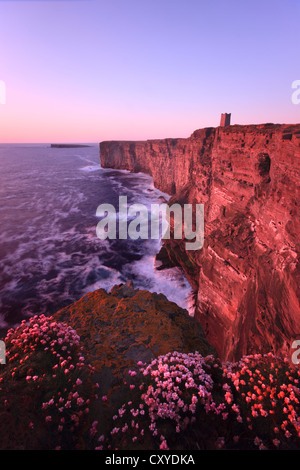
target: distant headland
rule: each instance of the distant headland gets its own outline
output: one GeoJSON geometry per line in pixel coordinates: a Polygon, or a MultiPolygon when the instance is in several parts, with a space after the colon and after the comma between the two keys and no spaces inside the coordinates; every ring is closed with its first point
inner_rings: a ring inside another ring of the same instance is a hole
{"type": "Polygon", "coordinates": [[[83,144],[51,144],[51,148],[70,148],[87,147],[91,147],[91,145],[83,144]]]}

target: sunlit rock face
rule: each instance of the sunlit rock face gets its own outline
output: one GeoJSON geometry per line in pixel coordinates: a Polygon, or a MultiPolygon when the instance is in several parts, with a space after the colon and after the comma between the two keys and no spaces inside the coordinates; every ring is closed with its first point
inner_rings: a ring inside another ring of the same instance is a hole
{"type": "Polygon", "coordinates": [[[299,260],[300,144],[300,125],[263,124],[243,126],[238,125],[197,130],[188,138],[143,141],[139,142],[100,142],[100,153],[102,167],[127,169],[133,172],[145,172],[153,175],[154,183],[159,189],[172,195],[169,203],[203,203],[205,208],[205,239],[203,249],[186,252],[184,240],[169,240],[164,243],[162,259],[166,256],[174,263],[182,266],[196,294],[195,318],[200,322],[208,340],[217,350],[222,359],[234,360],[245,354],[272,350],[277,353],[288,351],[292,340],[300,334],[300,264],[299,260]]]}

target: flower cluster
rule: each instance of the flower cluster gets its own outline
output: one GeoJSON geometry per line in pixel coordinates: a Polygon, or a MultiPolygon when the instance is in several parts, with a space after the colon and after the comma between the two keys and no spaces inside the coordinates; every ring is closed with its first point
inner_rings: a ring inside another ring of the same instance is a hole
{"type": "Polygon", "coordinates": [[[175,352],[167,354],[156,359],[142,371],[144,376],[149,375],[154,380],[154,384],[149,385],[146,392],[141,397],[147,406],[153,430],[157,433],[155,424],[158,418],[173,420],[176,424],[176,432],[182,431],[190,422],[194,422],[193,415],[195,415],[197,407],[202,406],[206,412],[212,411],[218,414],[222,412],[225,408],[224,403],[217,405],[213,399],[212,394],[214,383],[211,374],[211,367],[214,356],[202,357],[198,352],[186,354],[175,352]]]}
{"type": "Polygon", "coordinates": [[[140,368],[138,374],[134,371],[129,371],[129,375],[137,380],[136,393],[129,401],[120,408],[114,418],[119,424],[112,429],[111,434],[114,438],[113,445],[122,446],[130,438],[131,445],[138,446],[152,445],[162,449],[175,448],[179,433],[183,433],[187,436],[186,430],[194,429],[198,421],[209,415],[218,416],[221,421],[227,419],[226,404],[215,392],[217,377],[222,378],[221,366],[213,356],[204,357],[197,352],[187,354],[175,351],[159,357],[147,365],[138,363],[140,368]]]}
{"type": "Polygon", "coordinates": [[[8,331],[5,341],[7,360],[5,365],[0,364],[0,449],[125,449],[161,449],[165,450],[220,449],[300,449],[300,369],[287,361],[272,354],[245,355],[240,361],[222,363],[212,355],[204,357],[198,352],[184,353],[175,351],[158,357],[148,364],[137,362],[136,369],[129,371],[125,383],[129,386],[119,394],[117,409],[110,402],[109,395],[97,396],[98,383],[94,386],[90,376],[95,370],[87,362],[77,332],[66,324],[42,315],[33,317],[16,328],[8,331]],[[112,416],[111,428],[108,420],[112,416]]]}
{"type": "Polygon", "coordinates": [[[214,448],[277,449],[300,448],[300,408],[299,369],[291,367],[288,362],[271,354],[246,356],[236,363],[221,363],[213,356],[204,357],[197,352],[188,354],[173,352],[157,358],[147,365],[140,366],[139,375],[134,370],[128,375],[137,380],[135,387],[136,392],[128,402],[122,405],[114,417],[114,424],[111,432],[112,446],[123,448],[145,448],[146,445],[161,449],[192,448],[214,448]]]}
{"type": "Polygon", "coordinates": [[[23,321],[19,327],[9,330],[5,339],[7,359],[7,364],[0,369],[0,411],[5,419],[0,422],[0,435],[3,448],[9,448],[11,444],[20,448],[65,448],[82,445],[81,438],[84,428],[88,425],[89,403],[95,392],[89,378],[94,369],[86,363],[80,344],[80,339],[75,330],[64,323],[54,321],[52,317],[41,316],[33,316],[28,322],[23,321]]]}
{"type": "Polygon", "coordinates": [[[261,449],[289,448],[295,446],[299,447],[300,427],[300,369],[290,366],[288,361],[269,353],[264,355],[257,354],[245,356],[237,363],[227,363],[223,365],[225,398],[230,405],[235,406],[240,420],[243,424],[245,434],[253,437],[254,445],[261,449]]]}

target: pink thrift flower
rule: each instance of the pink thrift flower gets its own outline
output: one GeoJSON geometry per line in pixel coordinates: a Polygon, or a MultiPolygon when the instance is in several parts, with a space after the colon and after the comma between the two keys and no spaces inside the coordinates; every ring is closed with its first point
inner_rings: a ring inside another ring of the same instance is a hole
{"type": "Polygon", "coordinates": [[[160,449],[165,450],[169,450],[166,440],[163,440],[160,445],[160,449]]]}
{"type": "Polygon", "coordinates": [[[274,440],[273,438],[273,443],[277,448],[280,444],[280,440],[279,440],[275,438],[274,440]]]}

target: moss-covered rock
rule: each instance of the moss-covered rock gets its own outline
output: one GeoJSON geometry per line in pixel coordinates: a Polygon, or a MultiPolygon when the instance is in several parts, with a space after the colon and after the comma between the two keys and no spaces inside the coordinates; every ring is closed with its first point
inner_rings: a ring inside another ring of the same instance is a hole
{"type": "Polygon", "coordinates": [[[57,312],[54,316],[56,320],[65,322],[76,330],[88,355],[88,359],[95,369],[95,376],[100,386],[100,393],[110,396],[114,390],[122,384],[128,370],[135,367],[138,361],[148,362],[154,358],[171,351],[188,352],[197,350],[204,355],[214,353],[213,348],[207,343],[200,324],[189,316],[188,312],[167,299],[164,295],[142,290],[134,289],[131,283],[114,286],[109,293],[103,289],[99,289],[86,295],[76,302],[57,312]]]}

